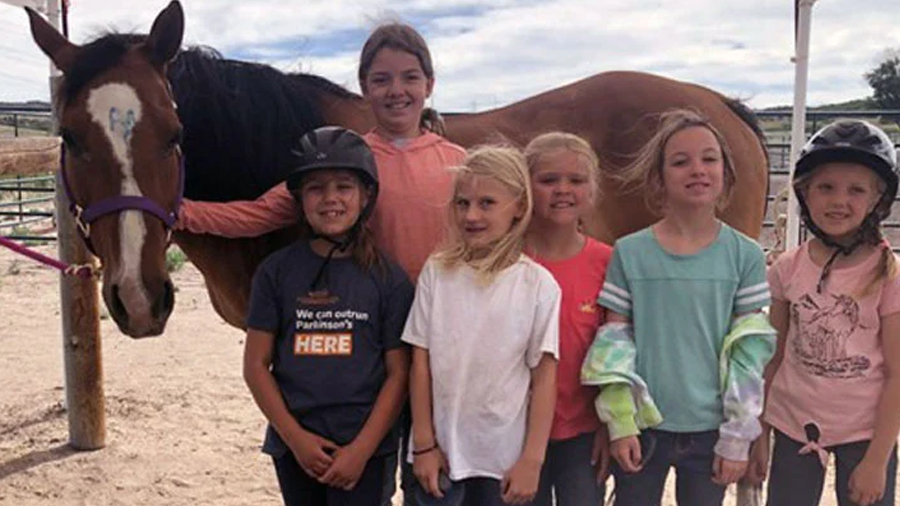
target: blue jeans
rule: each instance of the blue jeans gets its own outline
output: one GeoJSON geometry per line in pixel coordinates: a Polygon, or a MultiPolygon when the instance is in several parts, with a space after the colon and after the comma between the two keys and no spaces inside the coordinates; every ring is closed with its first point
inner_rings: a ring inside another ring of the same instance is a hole
{"type": "Polygon", "coordinates": [[[679,506],[721,506],[724,498],[725,488],[712,482],[712,471],[714,455],[714,446],[718,438],[718,431],[710,431],[690,433],[678,433],[654,430],[645,430],[640,436],[643,464],[642,471],[634,473],[626,473],[614,462],[612,467],[615,478],[615,506],[645,506],[660,505],[669,468],[674,467],[676,471],[676,499],[679,506]]]}
{"type": "MultiPolygon", "coordinates": [[[[462,498],[461,502],[462,506],[509,506],[502,500],[501,481],[493,478],[469,478],[453,482],[453,486],[462,490],[462,498]]],[[[417,489],[420,489],[421,485],[416,481],[413,486],[417,489]]],[[[523,506],[530,506],[534,503],[524,503],[523,506]]]]}
{"type": "Polygon", "coordinates": [[[591,465],[591,455],[593,448],[594,432],[579,435],[573,438],[562,440],[551,440],[548,445],[545,461],[541,472],[540,485],[536,498],[533,502],[535,506],[553,506],[553,492],[555,492],[557,506],[597,506],[603,504],[605,486],[597,483],[595,467],[591,465]]]}
{"type": "MultiPolygon", "coordinates": [[[[767,506],[818,506],[823,490],[826,471],[822,466],[818,457],[814,452],[802,455],[798,453],[805,443],[795,441],[776,429],[768,489],[767,506]]],[[[857,504],[849,500],[849,479],[854,469],[862,461],[869,444],[869,440],[826,447],[828,451],[834,454],[836,471],[835,482],[835,491],[839,506],[849,506],[857,504]]],[[[895,445],[888,463],[884,497],[872,506],[894,506],[894,501],[897,470],[897,449],[895,445]]]]}

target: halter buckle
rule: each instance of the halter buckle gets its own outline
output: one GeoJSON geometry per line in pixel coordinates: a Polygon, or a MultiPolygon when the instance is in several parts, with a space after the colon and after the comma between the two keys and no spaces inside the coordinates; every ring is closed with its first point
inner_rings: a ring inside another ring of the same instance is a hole
{"type": "Polygon", "coordinates": [[[90,223],[85,222],[82,217],[84,209],[80,206],[74,203],[72,207],[73,211],[73,215],[75,223],[84,238],[86,239],[90,237],[90,223]]]}

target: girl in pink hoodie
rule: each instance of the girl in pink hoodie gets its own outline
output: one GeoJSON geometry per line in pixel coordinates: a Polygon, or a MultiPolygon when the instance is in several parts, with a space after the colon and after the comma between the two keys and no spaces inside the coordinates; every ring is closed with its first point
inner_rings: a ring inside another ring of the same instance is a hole
{"type": "MultiPolygon", "coordinates": [[[[434,111],[425,108],[425,101],[431,95],[435,81],[432,59],[424,39],[410,25],[391,23],[377,27],[362,48],[358,75],[361,90],[374,115],[376,127],[363,136],[374,153],[381,180],[381,193],[371,221],[378,248],[400,264],[412,280],[416,280],[426,258],[443,238],[446,227],[446,207],[452,191],[452,177],[447,168],[461,164],[466,151],[424,127],[434,120],[434,111]]],[[[189,232],[230,237],[248,237],[262,235],[294,224],[299,217],[295,202],[283,182],[255,200],[223,203],[185,201],[178,227],[189,232]]]]}

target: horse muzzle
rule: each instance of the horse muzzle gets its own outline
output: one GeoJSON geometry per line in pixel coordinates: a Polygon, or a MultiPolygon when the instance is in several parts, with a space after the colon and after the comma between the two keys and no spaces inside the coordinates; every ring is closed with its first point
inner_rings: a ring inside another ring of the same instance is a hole
{"type": "Polygon", "coordinates": [[[156,283],[148,283],[141,286],[129,282],[105,284],[103,290],[103,297],[110,314],[122,333],[134,338],[140,338],[160,335],[164,330],[168,319],[174,306],[174,287],[169,278],[156,283]]]}

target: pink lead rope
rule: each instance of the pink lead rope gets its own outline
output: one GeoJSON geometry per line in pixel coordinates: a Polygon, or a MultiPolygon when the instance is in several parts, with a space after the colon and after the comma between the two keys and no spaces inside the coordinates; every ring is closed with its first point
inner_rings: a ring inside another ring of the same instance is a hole
{"type": "Polygon", "coordinates": [[[28,257],[43,264],[54,268],[60,271],[65,275],[79,277],[83,279],[98,278],[101,272],[90,265],[68,265],[56,259],[49,257],[19,244],[5,237],[0,236],[0,244],[15,252],[28,257]]]}

